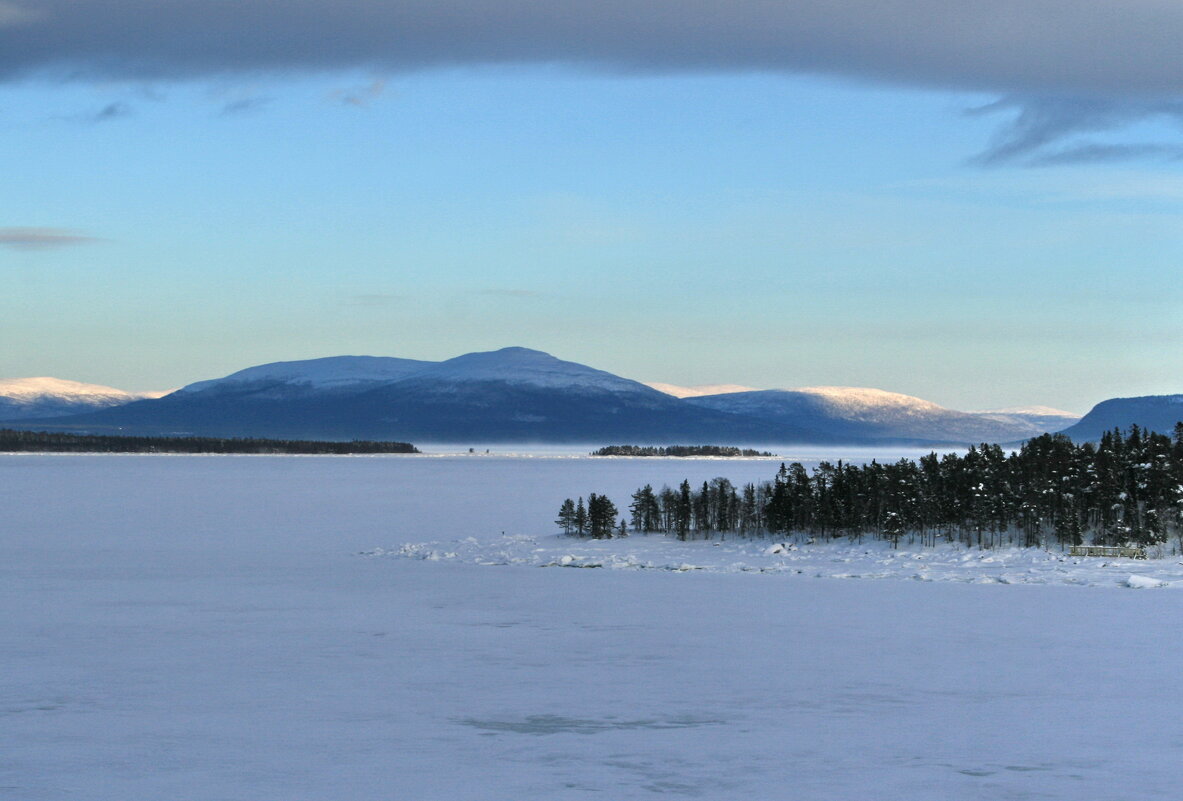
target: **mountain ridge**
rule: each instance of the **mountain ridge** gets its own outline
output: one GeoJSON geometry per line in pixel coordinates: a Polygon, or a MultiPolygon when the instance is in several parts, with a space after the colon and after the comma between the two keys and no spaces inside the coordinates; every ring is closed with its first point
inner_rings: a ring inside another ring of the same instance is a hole
{"type": "Polygon", "coordinates": [[[1124,430],[1132,425],[1165,434],[1173,433],[1175,424],[1183,420],[1183,394],[1172,394],[1108,399],[1097,404],[1075,424],[1066,428],[1061,432],[1077,441],[1096,441],[1105,433],[1116,428],[1124,430]]]}
{"type": "Polygon", "coordinates": [[[44,376],[33,377],[0,379],[0,420],[43,419],[124,405],[137,400],[161,397],[168,392],[130,392],[112,387],[44,376]]]}
{"type": "Polygon", "coordinates": [[[533,441],[544,442],[625,441],[646,444],[711,441],[747,444],[887,444],[931,445],[1014,440],[1047,430],[1007,415],[958,412],[916,397],[870,388],[822,386],[788,390],[754,390],[730,384],[697,389],[724,389],[718,394],[680,397],[647,384],[528,348],[510,347],[434,361],[368,356],[341,356],[255,365],[219,378],[195,382],[157,399],[137,399],[109,408],[52,419],[47,424],[60,429],[194,435],[390,439],[429,441],[533,441]]]}

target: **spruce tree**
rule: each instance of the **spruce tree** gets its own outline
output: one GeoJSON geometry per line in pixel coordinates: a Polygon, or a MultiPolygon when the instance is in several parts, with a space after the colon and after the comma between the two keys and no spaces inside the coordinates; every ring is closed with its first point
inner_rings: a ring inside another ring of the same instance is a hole
{"type": "Polygon", "coordinates": [[[561,506],[555,524],[562,528],[564,534],[570,535],[574,529],[576,516],[576,509],[574,501],[569,498],[564,500],[561,506]]]}

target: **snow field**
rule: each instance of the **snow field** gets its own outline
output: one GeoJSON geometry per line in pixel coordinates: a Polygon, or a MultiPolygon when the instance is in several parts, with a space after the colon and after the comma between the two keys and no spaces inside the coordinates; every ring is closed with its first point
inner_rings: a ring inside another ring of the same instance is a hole
{"type": "Polygon", "coordinates": [[[1179,580],[1166,560],[1095,566],[1081,559],[1082,586],[973,584],[972,580],[819,580],[794,570],[808,562],[831,574],[1021,575],[1042,565],[1002,552],[981,555],[830,547],[766,553],[775,543],[577,542],[554,537],[550,523],[560,499],[597,490],[620,500],[639,484],[728,476],[738,482],[768,477],[770,463],[655,460],[351,457],[0,456],[0,799],[168,799],[172,801],[566,799],[1005,799],[1177,799],[1183,775],[1179,618],[1183,617],[1183,592],[1125,592],[1118,584],[1179,580]],[[534,564],[608,558],[673,569],[540,569],[534,564]],[[495,551],[528,560],[521,567],[487,567],[495,551]],[[366,558],[362,552],[412,555],[457,553],[456,558],[366,558]],[[728,568],[786,566],[771,573],[728,568]]]}
{"type": "Polygon", "coordinates": [[[1176,557],[1142,560],[1071,557],[1062,552],[1016,548],[989,550],[967,549],[959,545],[941,545],[935,548],[891,548],[887,542],[867,541],[857,545],[845,539],[808,545],[766,538],[680,541],[661,535],[634,535],[623,539],[593,540],[563,536],[506,535],[486,541],[470,537],[456,540],[404,544],[362,552],[363,556],[441,561],[450,560],[479,565],[596,568],[627,570],[705,571],[711,573],[755,573],[840,579],[897,579],[988,584],[1048,584],[1145,589],[1183,585],[1183,559],[1176,557]]]}

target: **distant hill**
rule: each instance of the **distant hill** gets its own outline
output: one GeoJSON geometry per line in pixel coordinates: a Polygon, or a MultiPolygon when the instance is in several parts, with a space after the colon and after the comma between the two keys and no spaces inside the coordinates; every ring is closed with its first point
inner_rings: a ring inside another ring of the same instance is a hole
{"type": "Polygon", "coordinates": [[[971,413],[987,417],[1025,424],[1029,426],[1038,433],[1057,433],[1081,420],[1081,415],[1045,406],[1026,406],[974,412],[971,413]]]}
{"type": "Polygon", "coordinates": [[[968,413],[948,409],[918,398],[870,388],[814,387],[791,390],[754,390],[732,385],[692,388],[662,385],[664,392],[636,381],[530,349],[513,347],[495,351],[467,354],[439,362],[386,357],[344,356],[258,365],[215,379],[199,381],[158,399],[117,398],[104,407],[40,420],[0,420],[9,426],[79,433],[338,440],[360,439],[452,443],[512,442],[567,443],[629,442],[645,446],[727,441],[738,445],[890,445],[931,446],[1014,441],[1065,426],[1074,419],[1050,414],[1050,424],[1018,412],[968,413]]]}
{"type": "Polygon", "coordinates": [[[81,413],[123,405],[141,399],[159,397],[166,393],[132,393],[110,387],[48,377],[0,379],[0,420],[22,420],[48,418],[81,413]]]}
{"type": "Polygon", "coordinates": [[[1134,424],[1146,429],[1166,434],[1172,433],[1176,423],[1183,420],[1183,394],[1110,399],[1097,404],[1077,423],[1063,430],[1064,434],[1077,441],[1097,441],[1105,431],[1116,428],[1125,429],[1134,424]]]}
{"type": "Polygon", "coordinates": [[[697,441],[703,438],[743,441],[768,441],[783,434],[799,441],[832,441],[825,432],[790,429],[690,405],[631,380],[525,348],[507,348],[499,351],[468,354],[441,362],[349,356],[261,365],[222,378],[194,383],[160,399],[141,401],[102,411],[53,420],[51,429],[101,433],[337,439],[391,439],[436,442],[592,442],[605,440],[650,442],[697,441]]]}
{"type": "Polygon", "coordinates": [[[695,397],[730,393],[756,391],[753,387],[732,384],[704,385],[692,387],[687,387],[657,382],[645,382],[647,386],[669,395],[679,398],[695,397]]]}
{"type": "Polygon", "coordinates": [[[837,436],[863,442],[890,440],[909,440],[952,443],[1011,442],[1062,428],[1077,418],[1054,418],[1053,425],[1018,414],[997,412],[977,413],[955,411],[916,397],[869,388],[835,387],[808,387],[791,390],[769,390],[729,393],[710,396],[688,397],[686,402],[721,411],[757,417],[772,422],[826,431],[837,436]]]}

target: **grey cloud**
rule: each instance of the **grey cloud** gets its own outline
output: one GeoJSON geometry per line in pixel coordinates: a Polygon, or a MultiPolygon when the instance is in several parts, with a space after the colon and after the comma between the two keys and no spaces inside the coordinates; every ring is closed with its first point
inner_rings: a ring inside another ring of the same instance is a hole
{"type": "Polygon", "coordinates": [[[330,99],[345,105],[360,108],[366,107],[385,93],[387,83],[385,79],[376,79],[362,86],[334,90],[330,95],[330,99]]]}
{"type": "Polygon", "coordinates": [[[29,10],[13,3],[0,0],[0,28],[7,26],[16,26],[28,23],[36,19],[36,14],[29,10]]]}
{"type": "Polygon", "coordinates": [[[52,228],[9,227],[0,229],[0,246],[15,249],[35,250],[84,244],[100,241],[98,239],[69,230],[52,228]]]}
{"type": "Polygon", "coordinates": [[[272,102],[273,98],[260,96],[256,97],[241,98],[224,103],[220,111],[221,116],[231,116],[256,111],[264,107],[272,102]]]}
{"type": "Polygon", "coordinates": [[[128,116],[132,113],[131,107],[127,104],[122,102],[114,102],[105,106],[96,113],[84,116],[80,118],[84,121],[91,122],[101,122],[128,116]]]}
{"type": "Polygon", "coordinates": [[[1014,112],[1014,118],[999,130],[990,146],[972,161],[984,166],[1018,163],[1028,166],[1050,166],[1063,164],[1127,160],[1151,157],[1176,159],[1182,150],[1179,146],[1159,143],[1115,143],[1079,140],[1082,136],[1106,134],[1149,119],[1162,118],[1183,124],[1183,102],[1174,100],[1132,100],[1097,97],[1010,97],[970,111],[971,115],[1014,112]]]}
{"type": "MultiPolygon", "coordinates": [[[[981,164],[1043,164],[1162,155],[1152,147],[1069,141],[1074,137],[1115,130],[1162,111],[1183,96],[1183,4],[1172,0],[496,0],[103,0],[0,0],[0,80],[42,73],[78,78],[172,79],[362,68],[385,73],[462,65],[559,64],[620,73],[714,72],[731,71],[825,74],[898,85],[998,93],[1010,97],[994,110],[1012,110],[1017,117],[976,161],[981,164]]],[[[333,93],[337,101],[360,107],[382,92],[380,83],[333,93]]]]}
{"type": "Polygon", "coordinates": [[[468,64],[565,63],[629,71],[709,70],[802,71],[949,88],[1007,92],[1169,95],[1183,92],[1183,4],[1158,0],[802,0],[793,3],[766,0],[423,0],[263,0],[2,0],[5,22],[0,28],[0,74],[11,76],[47,68],[92,75],[185,77],[257,71],[369,68],[401,70],[468,64]]]}

